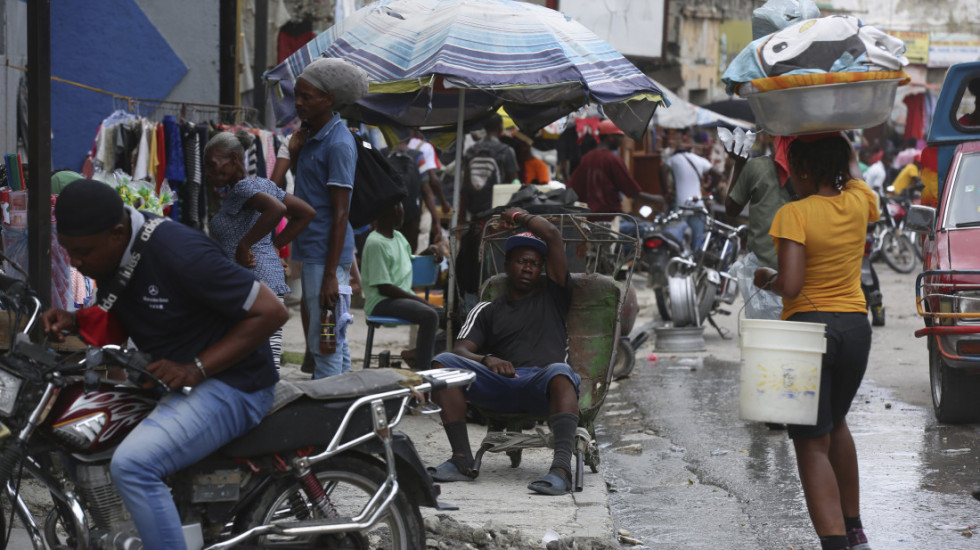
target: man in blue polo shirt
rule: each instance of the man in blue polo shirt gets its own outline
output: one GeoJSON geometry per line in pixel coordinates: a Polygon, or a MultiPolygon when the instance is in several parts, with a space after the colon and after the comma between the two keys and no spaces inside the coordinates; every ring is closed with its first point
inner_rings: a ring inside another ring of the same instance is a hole
{"type": "Polygon", "coordinates": [[[147,369],[172,388],[192,387],[188,394],[176,391],[165,394],[155,409],[123,441],[112,456],[112,478],[131,515],[146,549],[185,549],[180,517],[164,478],[191,465],[257,425],[271,407],[278,376],[267,339],[287,320],[287,312],[274,293],[250,272],[227,259],[215,241],[193,228],[124,206],[116,191],[100,181],[81,179],[66,185],[55,204],[58,240],[70,256],[72,266],[98,283],[98,305],[73,313],[53,308],[42,315],[44,330],[53,341],[64,341],[63,330],[93,334],[92,325],[114,315],[127,335],[117,334],[115,341],[89,342],[94,344],[121,343],[128,335],[140,350],[153,357],[147,369]]]}
{"type": "Polygon", "coordinates": [[[320,314],[325,307],[347,311],[350,301],[350,268],[354,258],[354,237],[348,219],[349,204],[353,186],[357,151],[354,138],[335,110],[354,103],[367,92],[368,80],[363,70],[343,60],[334,58],[318,58],[311,62],[298,77],[294,88],[296,113],[308,129],[308,137],[303,144],[290,141],[290,155],[295,161],[295,195],[313,206],[317,216],[293,242],[293,258],[303,263],[301,275],[302,296],[309,315],[307,346],[315,361],[314,379],[350,371],[350,353],[346,340],[338,339],[337,351],[332,354],[319,354],[320,314]]]}

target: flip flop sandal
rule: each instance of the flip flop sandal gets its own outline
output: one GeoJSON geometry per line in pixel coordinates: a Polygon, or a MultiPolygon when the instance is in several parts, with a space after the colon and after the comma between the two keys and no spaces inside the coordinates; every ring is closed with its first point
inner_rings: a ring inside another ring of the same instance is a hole
{"type": "Polygon", "coordinates": [[[456,465],[448,460],[436,467],[427,467],[427,471],[433,480],[441,482],[474,481],[477,475],[469,475],[460,471],[456,465]]]}
{"type": "Polygon", "coordinates": [[[550,470],[548,474],[541,478],[528,484],[528,489],[547,495],[563,495],[571,492],[571,483],[560,471],[550,470]]]}

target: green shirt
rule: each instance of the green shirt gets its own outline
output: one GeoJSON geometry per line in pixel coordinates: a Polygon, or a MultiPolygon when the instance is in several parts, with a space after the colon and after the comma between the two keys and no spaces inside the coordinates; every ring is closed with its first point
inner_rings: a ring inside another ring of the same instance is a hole
{"type": "Polygon", "coordinates": [[[412,258],[410,246],[405,238],[399,231],[395,230],[391,239],[387,238],[376,231],[372,231],[367,238],[362,253],[361,269],[362,285],[365,297],[365,311],[367,315],[371,315],[374,307],[379,303],[388,298],[378,293],[378,285],[391,284],[407,292],[412,293],[412,258]]]}
{"type": "Polygon", "coordinates": [[[749,227],[747,239],[747,249],[756,254],[762,267],[778,268],[777,252],[769,232],[773,218],[780,207],[792,200],[787,187],[780,185],[774,161],[769,157],[759,157],[748,160],[741,172],[738,179],[729,191],[729,197],[738,204],[749,207],[749,227]]]}

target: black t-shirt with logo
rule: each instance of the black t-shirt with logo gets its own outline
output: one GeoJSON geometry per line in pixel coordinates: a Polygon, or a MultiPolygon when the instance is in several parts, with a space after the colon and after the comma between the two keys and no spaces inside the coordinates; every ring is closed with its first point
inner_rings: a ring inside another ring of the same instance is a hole
{"type": "MultiPolygon", "coordinates": [[[[118,317],[123,327],[139,349],[151,355],[154,360],[167,359],[178,362],[188,362],[225,336],[229,330],[243,318],[255,299],[259,283],[253,273],[227,259],[215,241],[199,231],[176,222],[166,222],[157,227],[143,248],[141,257],[131,279],[112,310],[118,317]]],[[[275,384],[279,380],[267,340],[239,362],[214,376],[233,387],[249,393],[275,384]]],[[[110,281],[97,281],[104,288],[110,281]]]]}
{"type": "Polygon", "coordinates": [[[566,322],[572,295],[572,285],[570,277],[563,288],[547,277],[542,277],[536,292],[523,299],[510,301],[504,295],[490,302],[481,302],[471,310],[457,338],[473,341],[481,353],[489,353],[511,362],[516,367],[546,366],[553,363],[568,363],[568,341],[566,322]]]}

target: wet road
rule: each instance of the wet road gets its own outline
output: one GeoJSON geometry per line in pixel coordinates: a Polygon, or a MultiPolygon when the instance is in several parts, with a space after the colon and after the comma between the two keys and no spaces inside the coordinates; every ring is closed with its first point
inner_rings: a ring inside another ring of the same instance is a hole
{"type": "MultiPolygon", "coordinates": [[[[641,348],[633,375],[611,387],[599,426],[599,440],[602,451],[602,472],[610,489],[610,503],[617,526],[650,548],[717,549],[820,549],[806,512],[796,470],[795,455],[785,432],[738,420],[738,349],[733,340],[723,340],[709,327],[706,331],[707,353],[661,353],[658,362],[647,361],[652,345],[641,348]]],[[[875,330],[871,364],[848,418],[858,451],[861,478],[862,518],[873,549],[980,548],[980,529],[969,529],[980,522],[980,504],[969,497],[969,488],[980,482],[979,425],[950,426],[937,424],[929,400],[925,342],[910,335],[922,322],[909,312],[906,295],[915,276],[880,272],[890,313],[888,326],[875,330]]],[[[652,312],[641,296],[641,320],[652,312]]],[[[734,331],[734,316],[719,321],[734,331]]]]}

